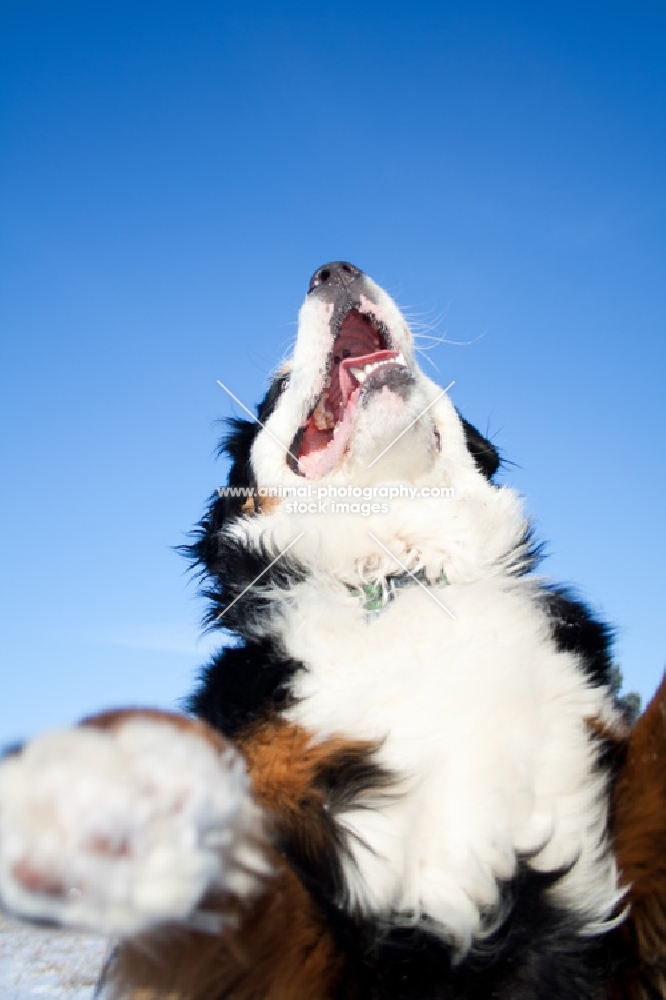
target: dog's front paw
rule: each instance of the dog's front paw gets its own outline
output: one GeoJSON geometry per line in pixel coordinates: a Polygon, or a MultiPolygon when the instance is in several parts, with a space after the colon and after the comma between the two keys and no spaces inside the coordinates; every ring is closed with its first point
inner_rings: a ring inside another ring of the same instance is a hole
{"type": "Polygon", "coordinates": [[[254,802],[244,762],[237,752],[203,726],[182,717],[156,713],[125,712],[100,718],[75,729],[44,735],[4,761],[0,767],[0,900],[9,911],[26,918],[86,927],[107,933],[130,935],[163,923],[177,922],[205,928],[207,916],[219,926],[220,916],[203,912],[204,897],[213,893],[218,899],[252,896],[269,870],[260,811],[254,802]]]}

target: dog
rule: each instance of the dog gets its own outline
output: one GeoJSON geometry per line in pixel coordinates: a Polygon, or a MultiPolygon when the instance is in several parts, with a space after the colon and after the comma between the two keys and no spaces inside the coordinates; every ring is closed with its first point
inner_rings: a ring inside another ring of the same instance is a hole
{"type": "Polygon", "coordinates": [[[666,683],[634,727],[613,691],[609,631],[575,596],[535,575],[539,552],[516,491],[493,482],[501,460],[495,447],[458,413],[447,393],[420,371],[408,325],[393,300],[356,266],[336,261],[315,271],[302,307],[293,358],[275,376],[254,420],[235,419],[222,446],[231,461],[227,488],[215,492],[186,552],[202,581],[210,627],[226,630],[227,641],[205,669],[183,715],[133,709],[104,712],[10,752],[0,769],[0,895],[7,910],[25,919],[93,929],[119,939],[100,978],[99,997],[187,1000],[643,1000],[666,995],[666,683]]]}

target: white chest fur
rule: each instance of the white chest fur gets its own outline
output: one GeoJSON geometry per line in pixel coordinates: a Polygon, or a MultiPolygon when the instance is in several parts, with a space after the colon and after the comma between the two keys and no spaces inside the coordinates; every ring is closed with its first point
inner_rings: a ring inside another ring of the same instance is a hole
{"type": "Polygon", "coordinates": [[[558,902],[579,913],[591,931],[610,916],[620,897],[614,862],[605,838],[607,815],[606,775],[596,767],[596,749],[586,720],[614,718],[606,691],[588,686],[575,656],[555,651],[546,620],[535,600],[535,583],[497,578],[435,591],[455,616],[454,620],[416,585],[402,590],[378,617],[369,616],[345,587],[309,582],[296,586],[284,611],[282,637],[288,653],[308,667],[298,678],[291,717],[319,738],[334,734],[382,742],[378,761],[398,776],[395,797],[368,802],[342,816],[354,862],[347,867],[348,902],[375,913],[396,910],[431,918],[464,949],[485,929],[484,917],[498,901],[498,882],[512,877],[520,855],[529,855],[534,869],[551,870],[573,865],[554,891],[558,902]]]}

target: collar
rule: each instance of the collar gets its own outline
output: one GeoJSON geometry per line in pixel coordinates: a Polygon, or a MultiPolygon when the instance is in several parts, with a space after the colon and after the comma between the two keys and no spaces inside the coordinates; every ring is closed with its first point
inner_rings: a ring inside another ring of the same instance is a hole
{"type": "Polygon", "coordinates": [[[443,571],[432,585],[427,577],[424,568],[413,574],[405,572],[390,576],[356,586],[347,585],[348,591],[356,597],[360,598],[365,611],[378,614],[385,610],[388,605],[395,600],[398,591],[406,587],[415,585],[445,587],[450,583],[443,571]]]}

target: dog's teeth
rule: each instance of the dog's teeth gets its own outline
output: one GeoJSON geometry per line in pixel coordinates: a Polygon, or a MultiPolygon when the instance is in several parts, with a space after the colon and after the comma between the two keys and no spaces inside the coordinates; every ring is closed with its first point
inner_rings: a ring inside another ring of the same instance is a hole
{"type": "Polygon", "coordinates": [[[400,352],[396,358],[394,359],[394,363],[399,364],[405,364],[405,360],[404,355],[400,352]]]}
{"type": "Polygon", "coordinates": [[[365,382],[366,375],[366,371],[362,368],[349,368],[354,377],[361,383],[365,382]]]}
{"type": "Polygon", "coordinates": [[[320,431],[333,429],[334,424],[334,419],[333,415],[330,411],[325,409],[324,401],[322,397],[314,411],[313,416],[315,427],[320,431]]]}

